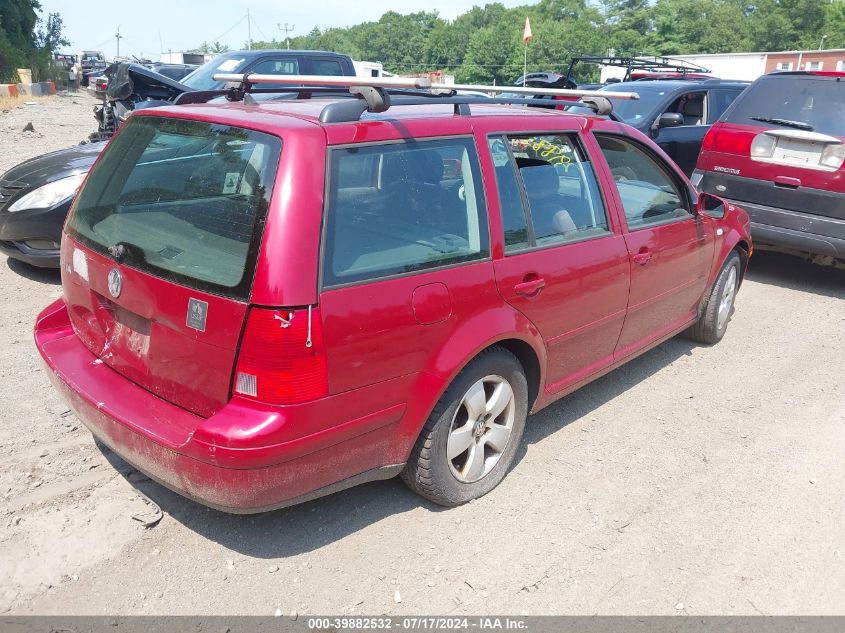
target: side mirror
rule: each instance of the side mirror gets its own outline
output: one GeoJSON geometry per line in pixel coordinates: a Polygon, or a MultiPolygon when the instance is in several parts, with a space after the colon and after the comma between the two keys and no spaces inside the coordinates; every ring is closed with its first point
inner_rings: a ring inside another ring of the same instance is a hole
{"type": "Polygon", "coordinates": [[[659,118],[657,127],[662,128],[675,127],[682,126],[684,122],[684,115],[678,113],[665,112],[659,118]]]}
{"type": "Polygon", "coordinates": [[[724,217],[728,203],[723,199],[717,196],[707,193],[700,193],[697,202],[697,213],[700,215],[705,215],[716,218],[720,218],[724,217]]]}

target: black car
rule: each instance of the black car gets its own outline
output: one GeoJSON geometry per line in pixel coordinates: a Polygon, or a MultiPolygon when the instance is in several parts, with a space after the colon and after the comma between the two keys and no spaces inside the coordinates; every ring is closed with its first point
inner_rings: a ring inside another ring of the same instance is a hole
{"type": "MultiPolygon", "coordinates": [[[[609,84],[596,91],[597,96],[603,91],[636,92],[641,99],[613,102],[613,111],[621,120],[651,137],[681,168],[687,175],[693,174],[703,139],[712,124],[716,122],[729,105],[747,88],[750,82],[732,81],[716,79],[678,79],[674,80],[642,80],[609,84]]],[[[587,113],[586,109],[575,106],[570,110],[587,113]]]]}
{"type": "MultiPolygon", "coordinates": [[[[101,141],[76,146],[31,159],[14,167],[0,177],[0,252],[10,257],[41,267],[59,267],[59,242],[64,221],[77,188],[106,143],[101,141]]],[[[124,65],[117,77],[120,85],[108,87],[118,93],[117,98],[128,96],[146,100],[143,106],[148,107],[170,103],[186,92],[217,90],[225,87],[223,83],[214,80],[212,76],[217,73],[241,73],[355,76],[355,70],[350,57],[330,52],[282,50],[252,50],[226,53],[198,68],[179,82],[169,79],[138,65],[124,65]]],[[[263,83],[262,88],[283,87],[263,83]]]]}
{"type": "Polygon", "coordinates": [[[0,179],[0,253],[39,267],[59,267],[59,244],[63,223],[77,189],[93,163],[106,143],[100,142],[76,146],[69,149],[50,153],[24,162],[6,172],[0,179]]]}

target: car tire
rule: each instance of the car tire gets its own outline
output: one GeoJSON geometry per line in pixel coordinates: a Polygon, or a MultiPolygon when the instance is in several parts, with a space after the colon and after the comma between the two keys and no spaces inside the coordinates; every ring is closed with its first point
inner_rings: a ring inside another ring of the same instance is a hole
{"type": "Polygon", "coordinates": [[[707,344],[714,344],[720,341],[725,333],[733,312],[735,299],[741,276],[741,259],[737,251],[732,251],[725,261],[707,298],[700,317],[698,321],[686,331],[686,335],[693,340],[707,344]]]}
{"type": "Polygon", "coordinates": [[[435,406],[416,442],[401,477],[411,490],[440,505],[453,507],[485,495],[499,484],[511,466],[520,443],[527,417],[528,389],[524,370],[515,356],[503,348],[492,347],[475,358],[455,379],[435,406]]]}

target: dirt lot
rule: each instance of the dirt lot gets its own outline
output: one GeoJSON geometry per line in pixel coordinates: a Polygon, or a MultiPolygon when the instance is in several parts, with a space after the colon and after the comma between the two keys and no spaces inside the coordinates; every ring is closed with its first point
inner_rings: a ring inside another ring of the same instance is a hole
{"type": "MultiPolygon", "coordinates": [[[[206,509],[146,481],[112,454],[104,455],[48,384],[30,336],[36,312],[59,294],[58,275],[0,261],[0,496],[0,612],[20,614],[247,614],[380,613],[676,614],[845,614],[845,583],[845,273],[811,267],[793,258],[756,254],[725,340],[711,349],[676,338],[530,419],[518,464],[498,489],[475,503],[449,511],[424,502],[395,481],[374,483],[294,508],[252,517],[230,516],[206,509]],[[148,530],[131,516],[146,509],[140,489],[164,509],[164,520],[148,530]]],[[[89,96],[59,97],[0,114],[0,172],[27,157],[76,143],[94,128],[89,96]],[[31,120],[36,132],[20,132],[31,120]]]]}

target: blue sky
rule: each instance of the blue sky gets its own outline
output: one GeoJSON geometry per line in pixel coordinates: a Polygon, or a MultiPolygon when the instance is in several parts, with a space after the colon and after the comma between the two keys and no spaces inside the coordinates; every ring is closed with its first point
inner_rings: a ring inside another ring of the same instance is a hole
{"type": "MultiPolygon", "coordinates": [[[[281,39],[285,34],[276,27],[278,23],[296,26],[291,35],[305,34],[314,27],[346,26],[364,21],[376,20],[385,12],[390,10],[407,13],[423,10],[437,10],[443,18],[452,19],[477,4],[485,4],[485,0],[369,0],[362,2],[331,0],[297,3],[278,0],[232,0],[220,2],[193,0],[123,0],[109,1],[105,10],[92,11],[91,5],[75,0],[40,0],[44,16],[49,12],[59,12],[63,18],[66,36],[73,42],[66,52],[88,49],[103,50],[109,59],[116,54],[115,34],[119,25],[122,37],[120,46],[122,55],[134,54],[156,60],[160,52],[186,50],[216,39],[234,48],[241,48],[247,40],[246,11],[251,10],[253,39],[281,39]]],[[[530,4],[532,0],[498,0],[507,6],[530,4]]]]}

